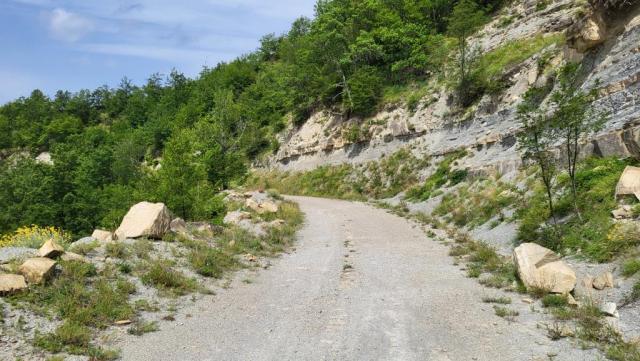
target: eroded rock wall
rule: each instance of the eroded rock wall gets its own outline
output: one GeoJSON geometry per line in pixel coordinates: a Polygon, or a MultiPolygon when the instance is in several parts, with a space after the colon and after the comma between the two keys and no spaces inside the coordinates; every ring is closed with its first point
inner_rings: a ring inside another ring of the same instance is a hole
{"type": "Polygon", "coordinates": [[[279,152],[269,160],[267,167],[285,170],[308,170],[325,164],[359,163],[377,159],[406,146],[417,154],[438,157],[460,148],[469,149],[471,156],[464,159],[461,165],[475,172],[494,172],[507,173],[516,169],[522,162],[515,143],[519,125],[516,116],[516,107],[529,87],[545,83],[549,74],[540,68],[539,62],[542,52],[554,55],[547,61],[556,66],[566,60],[580,60],[588,71],[584,83],[585,90],[596,87],[601,91],[596,107],[607,112],[609,116],[605,129],[584,145],[584,155],[603,155],[640,156],[640,11],[638,7],[615,17],[604,14],[593,14],[594,21],[584,17],[584,10],[573,1],[557,1],[542,11],[536,10],[535,2],[522,1],[505,15],[519,19],[508,26],[499,26],[499,18],[487,25],[474,41],[484,52],[493,49],[508,41],[544,34],[564,33],[567,38],[567,46],[552,45],[507,72],[510,87],[499,96],[486,96],[474,107],[463,114],[454,114],[455,110],[450,105],[450,94],[443,89],[431,92],[422,99],[413,113],[404,106],[391,106],[367,120],[347,119],[325,112],[316,113],[299,129],[290,129],[283,135],[279,152]],[[356,139],[350,130],[355,127],[359,129],[356,139]]]}

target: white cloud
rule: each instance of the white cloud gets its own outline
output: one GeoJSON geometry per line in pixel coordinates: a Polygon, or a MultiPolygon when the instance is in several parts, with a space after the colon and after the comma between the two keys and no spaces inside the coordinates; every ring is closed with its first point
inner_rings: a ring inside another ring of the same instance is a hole
{"type": "Polygon", "coordinates": [[[79,40],[87,34],[94,28],[94,24],[90,20],[79,15],[60,8],[56,8],[50,13],[49,26],[53,36],[57,39],[70,42],[75,42],[79,40]]]}
{"type": "Polygon", "coordinates": [[[220,52],[205,51],[203,50],[153,46],[149,46],[126,44],[87,44],[82,48],[90,52],[112,55],[129,56],[174,62],[183,62],[203,64],[208,61],[218,62],[226,56],[236,56],[236,53],[221,54],[220,52]]]}

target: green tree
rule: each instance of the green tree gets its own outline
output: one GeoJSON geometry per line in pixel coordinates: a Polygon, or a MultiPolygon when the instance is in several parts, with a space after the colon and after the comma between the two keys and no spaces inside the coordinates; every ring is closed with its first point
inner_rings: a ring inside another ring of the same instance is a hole
{"type": "Polygon", "coordinates": [[[521,124],[521,130],[518,136],[518,147],[523,153],[524,158],[535,162],[539,169],[539,174],[546,191],[549,213],[552,218],[555,226],[556,222],[553,193],[554,186],[557,173],[557,169],[555,164],[556,160],[551,148],[557,140],[555,131],[545,109],[541,109],[540,105],[548,94],[548,90],[544,88],[531,88],[526,93],[523,101],[518,107],[518,118],[521,124]]]}
{"type": "Polygon", "coordinates": [[[571,63],[564,66],[559,71],[557,88],[550,97],[550,105],[553,110],[552,125],[565,147],[566,169],[570,179],[574,209],[579,218],[581,218],[577,200],[577,185],[576,178],[577,164],[580,154],[580,144],[585,141],[587,136],[601,129],[606,121],[606,114],[596,110],[592,104],[597,98],[597,86],[587,93],[579,88],[579,65],[571,63]]]}
{"type": "Polygon", "coordinates": [[[470,50],[468,39],[480,26],[486,22],[486,18],[484,12],[477,3],[471,0],[461,0],[454,8],[452,13],[448,20],[448,30],[449,34],[457,39],[458,49],[457,71],[458,75],[458,80],[457,91],[460,103],[464,106],[470,105],[477,95],[475,89],[472,76],[473,71],[472,64],[476,56],[470,50]]]}

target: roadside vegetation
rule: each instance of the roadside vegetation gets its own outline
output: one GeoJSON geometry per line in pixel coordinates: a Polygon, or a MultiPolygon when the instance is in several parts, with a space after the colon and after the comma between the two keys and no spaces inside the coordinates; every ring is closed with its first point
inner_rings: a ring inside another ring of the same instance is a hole
{"type": "Polygon", "coordinates": [[[273,188],[280,192],[295,195],[318,196],[333,198],[356,200],[377,199],[391,197],[408,188],[418,183],[418,173],[429,166],[429,159],[417,157],[407,149],[402,149],[378,161],[372,161],[362,165],[355,165],[322,166],[310,171],[300,172],[254,172],[248,179],[246,183],[250,187],[265,189],[273,188]]]}
{"type": "MultiPolygon", "coordinates": [[[[74,252],[84,248],[85,259],[75,261],[58,261],[58,271],[40,285],[31,285],[27,290],[4,297],[0,302],[3,317],[18,312],[37,322],[53,325],[51,332],[37,329],[33,332],[14,330],[19,334],[26,333],[32,345],[50,354],[87,355],[93,360],[111,360],[119,358],[119,352],[105,347],[100,337],[107,328],[126,326],[128,334],[137,335],[156,331],[161,327],[160,318],[152,319],[147,313],[171,312],[161,320],[170,321],[180,298],[185,296],[194,297],[197,293],[210,294],[215,283],[206,281],[226,278],[235,270],[257,267],[259,257],[273,257],[291,247],[297,230],[303,221],[303,215],[296,204],[284,200],[274,213],[258,214],[246,208],[251,217],[265,221],[282,220],[278,225],[268,228],[264,234],[256,235],[236,226],[196,229],[167,234],[161,242],[143,239],[102,243],[88,242],[70,247],[74,252]]],[[[0,323],[4,332],[20,325],[0,323]]],[[[39,243],[46,241],[49,233],[39,234],[39,243]]],[[[11,263],[7,266],[15,271],[20,263],[11,263]]],[[[29,233],[29,243],[36,242],[33,235],[29,233]]]]}

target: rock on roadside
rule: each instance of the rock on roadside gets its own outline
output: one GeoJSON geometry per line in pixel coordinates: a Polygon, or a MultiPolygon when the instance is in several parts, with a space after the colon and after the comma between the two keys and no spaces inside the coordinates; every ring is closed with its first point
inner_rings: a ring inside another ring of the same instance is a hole
{"type": "Polygon", "coordinates": [[[24,276],[20,275],[10,274],[0,274],[0,295],[5,294],[9,294],[21,291],[27,288],[27,285],[24,276]]]}
{"type": "Polygon", "coordinates": [[[52,239],[49,239],[44,243],[38,251],[38,257],[56,258],[64,253],[64,248],[52,239]]]}
{"type": "Polygon", "coordinates": [[[575,272],[552,251],[535,243],[525,243],[514,249],[513,256],[520,278],[528,289],[535,288],[542,288],[554,293],[567,293],[573,290],[576,284],[576,277],[575,272]]]}
{"type": "Polygon", "coordinates": [[[104,242],[111,242],[113,239],[113,235],[111,232],[104,230],[97,229],[92,233],[91,237],[99,241],[104,242]]]}
{"type": "Polygon", "coordinates": [[[48,258],[40,257],[34,257],[26,260],[19,268],[19,273],[23,275],[29,284],[39,284],[46,280],[51,274],[55,266],[56,262],[48,258]]]}
{"type": "Polygon", "coordinates": [[[129,238],[134,238],[147,237],[157,239],[161,239],[170,229],[171,217],[168,208],[162,203],[156,203],[142,202],[132,206],[122,221],[120,226],[115,233],[117,240],[123,240],[129,238]]]}

